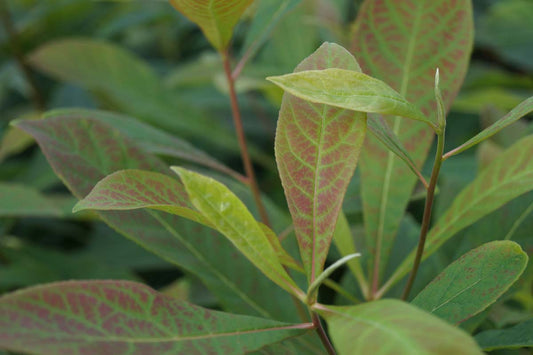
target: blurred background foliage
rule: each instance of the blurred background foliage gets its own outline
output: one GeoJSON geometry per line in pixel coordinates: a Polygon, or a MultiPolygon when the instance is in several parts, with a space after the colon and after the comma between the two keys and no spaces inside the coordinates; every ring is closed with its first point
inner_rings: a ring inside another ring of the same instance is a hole
{"type": "MultiPolygon", "coordinates": [[[[242,170],[236,141],[234,137],[229,102],[220,59],[202,35],[201,31],[163,0],[112,1],[65,0],[0,0],[1,21],[0,46],[0,293],[39,283],[70,279],[123,279],[142,280],[152,286],[202,305],[216,306],[211,296],[197,281],[120,236],[87,213],[73,215],[70,211],[75,201],[51,169],[32,139],[8,125],[11,120],[22,118],[40,119],[41,112],[57,108],[81,108],[106,110],[125,114],[136,119],[135,123],[122,122],[139,143],[175,165],[184,163],[180,154],[207,154],[237,171],[242,170]],[[147,124],[154,128],[149,137],[147,124]]],[[[263,192],[287,215],[286,207],[273,156],[273,144],[278,110],[282,92],[263,79],[267,76],[289,72],[324,41],[333,41],[349,47],[350,35],[361,0],[256,0],[237,27],[231,48],[236,63],[244,54],[251,57],[237,83],[247,135],[263,192]]],[[[470,70],[448,118],[447,149],[459,145],[533,93],[533,0],[474,0],[476,39],[470,70]]],[[[510,234],[530,255],[533,251],[533,194],[529,193],[511,202],[460,233],[442,250],[424,262],[417,284],[418,290],[447,265],[465,252],[490,240],[501,239],[510,234]]],[[[479,146],[447,161],[443,168],[435,215],[442,213],[461,189],[498,154],[521,137],[533,133],[531,118],[526,117],[479,146]]],[[[530,316],[533,309],[531,262],[526,275],[502,300],[468,324],[470,330],[510,326],[530,316]]],[[[416,244],[422,203],[415,195],[397,239],[392,263],[400,260],[416,244]]],[[[359,242],[364,241],[357,174],[351,183],[344,207],[359,242]]],[[[349,275],[335,274],[347,288],[353,288],[354,282],[349,275]]]]}

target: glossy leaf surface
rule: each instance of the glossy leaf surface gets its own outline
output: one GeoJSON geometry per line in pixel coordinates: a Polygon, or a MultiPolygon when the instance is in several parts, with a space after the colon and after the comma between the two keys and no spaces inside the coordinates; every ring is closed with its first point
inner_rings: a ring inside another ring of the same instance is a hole
{"type": "Polygon", "coordinates": [[[303,295],[292,279],[283,268],[277,257],[276,253],[262,229],[247,208],[226,186],[211,178],[182,168],[174,167],[172,169],[179,175],[183,183],[192,203],[203,216],[219,231],[224,235],[255,265],[267,276],[276,283],[294,295],[303,295]]]}
{"type": "MultiPolygon", "coordinates": [[[[346,189],[355,168],[366,131],[366,114],[309,102],[285,93],[280,111],[275,143],[276,158],[283,186],[293,220],[303,262],[308,278],[311,282],[321,273],[327,255],[346,189]]],[[[341,67],[352,70],[360,70],[356,60],[343,48],[335,44],[325,43],[314,53],[297,66],[295,73],[307,70],[341,67]]]]}
{"type": "MultiPolygon", "coordinates": [[[[436,105],[433,93],[435,70],[440,67],[440,86],[446,108],[449,108],[463,80],[468,64],[473,42],[473,21],[471,0],[410,0],[406,1],[384,0],[366,0],[360,7],[356,21],[357,27],[354,33],[352,52],[358,59],[364,72],[384,81],[424,113],[432,122],[436,122],[436,105]]],[[[414,186],[417,179],[410,170],[396,155],[384,148],[378,140],[369,136],[361,157],[361,182],[367,247],[373,252],[369,262],[378,269],[374,277],[374,283],[378,284],[414,186]]],[[[425,123],[395,117],[389,125],[419,169],[426,159],[433,137],[433,132],[425,123]]]]}
{"type": "Polygon", "coordinates": [[[470,336],[461,330],[450,325],[444,321],[404,302],[393,300],[379,300],[356,306],[340,307],[327,306],[326,310],[321,311],[321,315],[326,319],[333,343],[340,354],[374,354],[417,355],[482,354],[478,346],[470,336]]]}
{"type": "Polygon", "coordinates": [[[281,76],[269,77],[268,80],[274,83],[293,95],[309,101],[356,111],[402,116],[422,121],[427,121],[426,117],[415,107],[384,82],[357,71],[335,68],[330,69],[301,71],[281,76]]]}
{"type": "Polygon", "coordinates": [[[490,351],[500,349],[512,349],[529,347],[529,348],[533,347],[533,319],[529,320],[506,329],[488,330],[480,333],[475,336],[475,339],[482,348],[486,351],[490,351]]]}
{"type": "Polygon", "coordinates": [[[170,0],[170,3],[179,11],[200,27],[207,38],[210,42],[217,50],[221,51],[225,49],[231,39],[233,31],[233,27],[237,24],[242,14],[253,0],[170,0]]]}
{"type": "Polygon", "coordinates": [[[132,169],[127,170],[121,170],[107,176],[96,184],[89,194],[74,207],[74,212],[86,209],[105,210],[127,210],[145,208],[153,208],[184,217],[209,226],[210,224],[201,214],[196,211],[189,201],[188,196],[183,185],[179,181],[161,173],[132,169]]]}
{"type": "Polygon", "coordinates": [[[219,354],[240,353],[259,349],[263,346],[303,333],[305,325],[294,325],[269,320],[214,311],[166,296],[142,284],[124,281],[84,281],[55,283],[26,289],[0,297],[0,327],[2,331],[0,346],[7,349],[45,355],[82,354],[190,354],[193,349],[201,353],[219,354]]]}
{"type": "MultiPolygon", "coordinates": [[[[516,197],[533,189],[533,140],[531,135],[516,143],[501,154],[488,166],[483,170],[481,174],[458,195],[450,207],[442,215],[428,234],[423,258],[425,259],[436,251],[441,245],[452,237],[458,232],[516,197]]],[[[412,266],[414,255],[414,250],[402,263],[392,277],[395,282],[405,275],[412,266]]],[[[495,238],[503,238],[503,236],[495,236],[495,238]]]]}
{"type": "Polygon", "coordinates": [[[460,146],[454,149],[450,152],[445,154],[446,158],[457,154],[464,151],[477,144],[489,138],[497,133],[506,127],[532,112],[533,112],[533,97],[530,97],[511,110],[509,113],[481,132],[460,146]]]}
{"type": "MultiPolygon", "coordinates": [[[[297,316],[292,305],[290,296],[268,279],[240,253],[236,250],[234,246],[216,231],[167,213],[151,210],[133,210],[131,211],[98,211],[99,215],[108,225],[151,252],[191,273],[199,278],[217,298],[225,310],[283,320],[294,321],[297,316]]],[[[96,120],[85,118],[63,116],[50,117],[38,122],[22,121],[15,124],[35,138],[55,171],[75,196],[81,199],[89,193],[96,183],[107,175],[122,169],[139,169],[172,174],[163,162],[140,149],[129,139],[112,127],[96,120]]]]}
{"type": "Polygon", "coordinates": [[[482,311],[497,300],[521,275],[527,264],[528,258],[526,254],[517,243],[509,241],[494,241],[483,245],[469,252],[450,265],[416,296],[411,303],[453,324],[460,323],[482,311]]]}

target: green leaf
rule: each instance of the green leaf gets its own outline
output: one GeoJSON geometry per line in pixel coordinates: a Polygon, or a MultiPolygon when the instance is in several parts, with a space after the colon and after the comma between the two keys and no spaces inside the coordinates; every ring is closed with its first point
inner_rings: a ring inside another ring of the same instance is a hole
{"type": "MultiPolygon", "coordinates": [[[[533,189],[533,140],[533,134],[516,143],[501,154],[488,166],[481,173],[475,180],[462,190],[448,209],[440,218],[428,234],[423,257],[425,259],[435,252],[438,248],[458,232],[516,197],[533,189]]],[[[408,273],[413,263],[415,252],[413,251],[401,264],[388,282],[392,284],[408,273]]],[[[503,234],[494,238],[504,238],[503,234]]]]}
{"type": "MultiPolygon", "coordinates": [[[[305,270],[310,283],[321,273],[329,248],[346,189],[355,169],[366,132],[366,114],[308,102],[286,93],[283,98],[277,128],[275,146],[276,158],[281,179],[293,221],[305,270]]],[[[325,43],[313,54],[297,66],[294,72],[331,67],[340,67],[356,70],[360,69],[357,62],[345,49],[335,44],[325,43]]]]}
{"type": "Polygon", "coordinates": [[[475,336],[475,339],[485,352],[499,349],[513,349],[527,347],[533,347],[533,319],[530,319],[511,328],[485,331],[480,333],[475,336]]]}
{"type": "Polygon", "coordinates": [[[200,27],[206,37],[215,48],[220,51],[224,51],[228,45],[233,33],[233,29],[243,13],[253,0],[170,0],[170,3],[179,11],[200,27]]]}
{"type": "Polygon", "coordinates": [[[496,122],[460,146],[445,154],[443,159],[445,159],[462,152],[483,141],[494,135],[506,127],[532,112],[533,112],[533,97],[530,97],[521,103],[513,109],[506,115],[496,122]]]}
{"type": "Polygon", "coordinates": [[[259,349],[264,346],[305,332],[310,324],[290,324],[264,319],[214,311],[166,296],[142,284],[125,281],[84,281],[80,282],[63,282],[34,287],[8,294],[0,298],[0,312],[4,315],[0,321],[1,338],[0,347],[11,350],[46,355],[89,353],[94,354],[161,354],[166,353],[185,354],[194,349],[200,352],[214,354],[243,353],[259,349]]]}
{"type": "Polygon", "coordinates": [[[402,116],[426,122],[431,123],[419,110],[384,82],[357,71],[334,68],[319,70],[306,70],[280,76],[268,77],[267,79],[291,94],[305,100],[351,110],[372,113],[377,113],[402,116]]]}
{"type": "MultiPolygon", "coordinates": [[[[434,77],[436,68],[440,68],[440,85],[445,105],[448,110],[457,93],[466,73],[473,43],[473,21],[471,0],[416,0],[408,2],[396,1],[366,0],[359,9],[353,41],[352,51],[357,57],[364,72],[376,78],[384,81],[425,114],[432,122],[436,122],[436,103],[434,97],[434,77]]],[[[375,269],[373,284],[377,286],[384,271],[400,224],[417,179],[406,165],[393,153],[384,148],[374,137],[370,136],[361,155],[361,184],[367,245],[372,254],[368,264],[375,269]]],[[[419,170],[427,157],[434,135],[426,123],[395,117],[390,124],[391,129],[405,148],[419,170]]]]}
{"type": "Polygon", "coordinates": [[[161,173],[132,169],[116,171],[98,182],[88,195],[74,206],[73,212],[87,209],[102,210],[127,210],[145,208],[151,208],[174,214],[211,227],[210,222],[194,209],[189,200],[183,185],[179,181],[161,173]]]}
{"type": "Polygon", "coordinates": [[[35,189],[25,185],[9,183],[0,183],[0,216],[5,217],[18,217],[25,216],[48,217],[58,217],[64,215],[63,210],[54,201],[35,189]]]}
{"type": "Polygon", "coordinates": [[[278,285],[297,297],[302,297],[303,293],[283,268],[272,245],[260,226],[246,207],[226,186],[209,177],[177,167],[171,167],[180,177],[192,203],[213,226],[226,237],[256,266],[268,277],[278,285]]]}
{"type": "Polygon", "coordinates": [[[36,68],[60,80],[74,83],[95,92],[107,108],[111,106],[143,121],[171,132],[177,133],[184,138],[198,140],[227,149],[237,150],[237,145],[231,133],[221,125],[220,121],[208,117],[181,97],[163,87],[160,79],[150,66],[131,53],[111,43],[91,39],[77,38],[59,40],[47,43],[30,54],[29,61],[36,68]],[[216,128],[218,134],[207,137],[204,132],[216,128]]]}
{"type": "Polygon", "coordinates": [[[450,325],[442,320],[406,303],[395,300],[380,300],[360,305],[343,307],[325,306],[320,312],[327,322],[333,343],[340,354],[368,354],[421,355],[478,354],[482,354],[474,340],[463,331],[450,325]]]}
{"type": "Polygon", "coordinates": [[[283,247],[277,235],[269,227],[265,225],[260,222],[258,222],[259,225],[275,252],[279,261],[284,265],[298,271],[304,272],[303,268],[300,263],[293,258],[283,247]]]}
{"type": "Polygon", "coordinates": [[[485,309],[499,298],[520,276],[526,267],[528,259],[527,255],[517,243],[509,241],[494,241],[481,246],[464,255],[445,269],[422,291],[416,297],[411,303],[453,324],[461,323],[485,309]]]}
{"type": "MultiPolygon", "coordinates": [[[[99,211],[98,214],[109,226],[146,249],[199,278],[216,297],[224,309],[234,312],[292,321],[298,317],[289,295],[268,279],[252,264],[227,240],[215,231],[195,223],[160,211],[150,210],[133,210],[131,211],[99,211]]],[[[20,121],[14,124],[33,136],[37,141],[54,170],[76,197],[81,199],[89,193],[96,183],[106,176],[116,171],[126,169],[142,169],[162,173],[171,173],[166,164],[141,149],[119,131],[108,125],[93,119],[76,117],[61,116],[47,118],[41,121],[20,121]]]]}

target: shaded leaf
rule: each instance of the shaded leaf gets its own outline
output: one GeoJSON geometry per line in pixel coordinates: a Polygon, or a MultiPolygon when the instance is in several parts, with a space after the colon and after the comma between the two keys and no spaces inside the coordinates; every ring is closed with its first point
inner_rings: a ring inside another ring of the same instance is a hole
{"type": "Polygon", "coordinates": [[[277,235],[267,226],[259,222],[258,223],[259,225],[275,252],[279,261],[284,265],[298,271],[304,272],[303,268],[300,263],[293,258],[283,247],[277,235]]]}
{"type": "Polygon", "coordinates": [[[232,36],[233,28],[237,23],[243,13],[253,0],[170,0],[170,3],[179,11],[200,27],[206,37],[215,48],[220,51],[225,50],[232,36]]]}
{"type": "Polygon", "coordinates": [[[151,208],[174,214],[210,226],[210,222],[194,209],[189,200],[184,187],[179,181],[161,173],[132,169],[118,171],[107,176],[96,184],[89,194],[74,206],[73,212],[87,209],[104,210],[127,210],[145,208],[151,208]]]}
{"type": "Polygon", "coordinates": [[[333,343],[340,354],[386,354],[403,355],[430,354],[434,355],[465,354],[482,354],[474,340],[463,331],[450,325],[442,320],[401,301],[393,300],[380,300],[356,306],[345,306],[341,307],[327,306],[320,312],[327,322],[333,343]]]}
{"type": "Polygon", "coordinates": [[[7,217],[32,216],[49,217],[58,217],[64,214],[62,209],[54,201],[33,188],[20,184],[4,183],[0,183],[0,216],[7,217]]]}
{"type": "MultiPolygon", "coordinates": [[[[163,212],[152,210],[134,210],[132,211],[99,211],[99,216],[109,225],[120,233],[152,252],[198,277],[217,298],[225,310],[242,313],[292,321],[297,318],[290,296],[265,277],[224,238],[217,232],[193,222],[163,212]]],[[[21,121],[15,124],[35,138],[55,171],[76,197],[81,198],[88,194],[97,182],[106,176],[118,170],[127,169],[142,169],[162,173],[170,173],[168,167],[158,159],[142,150],[117,130],[99,121],[85,118],[67,117],[50,117],[38,122],[21,121]]]]}
{"type": "MultiPolygon", "coordinates": [[[[442,215],[428,234],[423,257],[425,259],[435,252],[438,248],[458,232],[516,197],[533,189],[533,148],[533,136],[530,135],[516,143],[501,154],[471,183],[457,196],[451,206],[442,215]]],[[[408,273],[412,265],[415,254],[414,250],[399,266],[389,282],[395,282],[408,273]]]]}
{"type": "Polygon", "coordinates": [[[499,349],[513,349],[525,347],[533,347],[533,319],[529,320],[507,329],[490,330],[482,332],[476,335],[475,339],[482,348],[483,350],[488,351],[499,349]]]}
{"type": "Polygon", "coordinates": [[[229,239],[244,255],[268,277],[280,286],[292,294],[301,298],[303,293],[283,268],[271,244],[258,223],[246,207],[226,186],[211,178],[177,167],[171,167],[180,177],[192,203],[200,212],[215,228],[229,239]]]}
{"type": "Polygon", "coordinates": [[[267,79],[291,94],[308,101],[324,104],[356,111],[402,116],[426,122],[430,122],[420,111],[384,82],[357,71],[334,68],[319,70],[306,70],[280,76],[268,77],[267,79]]]}
{"type": "Polygon", "coordinates": [[[464,255],[445,269],[427,286],[415,298],[411,303],[454,324],[461,323],[483,310],[496,301],[520,276],[526,267],[528,258],[517,243],[509,241],[494,241],[481,246],[464,255]]]}
{"type": "Polygon", "coordinates": [[[192,349],[211,354],[244,353],[304,332],[308,324],[295,325],[264,319],[213,311],[190,304],[161,294],[142,284],[124,281],[95,281],[91,282],[63,282],[34,287],[9,294],[0,298],[1,330],[0,345],[6,349],[46,355],[71,354],[168,354],[189,354],[192,349]]]}
{"type": "MultiPolygon", "coordinates": [[[[473,24],[471,0],[397,1],[365,0],[359,9],[354,34],[352,51],[358,59],[364,72],[384,81],[425,114],[432,122],[436,122],[436,104],[434,98],[434,77],[436,68],[440,68],[440,86],[445,106],[449,108],[461,85],[467,69],[473,41],[473,24]]],[[[361,183],[367,246],[372,254],[369,262],[375,269],[373,286],[377,286],[384,270],[401,221],[417,179],[399,158],[385,148],[373,137],[369,136],[361,156],[361,183]]],[[[389,125],[419,169],[425,161],[434,136],[432,131],[425,123],[396,117],[389,125]]]]}
{"type": "MultiPolygon", "coordinates": [[[[364,140],[366,129],[366,114],[345,110],[325,105],[308,102],[285,93],[280,111],[275,144],[276,158],[283,186],[293,220],[303,262],[309,282],[312,282],[321,272],[327,255],[337,219],[348,184],[356,166],[360,150],[364,140]]],[[[346,50],[335,44],[325,43],[313,54],[296,67],[295,72],[330,67],[342,67],[354,70],[360,69],[357,62],[346,50]]]]}
{"type": "Polygon", "coordinates": [[[494,135],[504,128],[517,121],[524,116],[532,112],[533,112],[533,96],[524,101],[499,120],[460,146],[445,154],[444,159],[462,152],[483,141],[494,135]]]}

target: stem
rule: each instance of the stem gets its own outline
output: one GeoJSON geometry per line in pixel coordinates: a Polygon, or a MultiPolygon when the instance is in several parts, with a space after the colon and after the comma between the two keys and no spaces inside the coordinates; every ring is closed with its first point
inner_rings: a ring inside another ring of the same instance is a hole
{"type": "Polygon", "coordinates": [[[327,335],[319,317],[317,313],[312,311],[312,321],[316,328],[316,331],[321,341],[329,355],[336,355],[336,352],[327,335]]]}
{"type": "Polygon", "coordinates": [[[34,77],[33,76],[30,68],[24,59],[16,30],[12,20],[6,0],[0,0],[0,20],[5,31],[8,37],[14,59],[25,78],[30,88],[33,102],[37,111],[44,111],[46,107],[43,97],[40,92],[34,77]]]}
{"type": "Polygon", "coordinates": [[[249,155],[243,126],[235,88],[235,82],[232,76],[230,60],[228,52],[226,51],[222,53],[224,69],[228,83],[232,111],[235,128],[239,144],[240,150],[245,172],[248,179],[248,182],[258,209],[262,221],[265,225],[270,226],[268,215],[260,197],[260,192],[255,175],[252,163],[249,155]]]}
{"type": "Polygon", "coordinates": [[[407,300],[415,279],[422,257],[430,223],[435,190],[441,166],[443,161],[443,157],[445,128],[443,127],[437,134],[437,149],[433,168],[428,189],[420,234],[418,246],[412,270],[402,295],[402,300],[407,300]]]}

